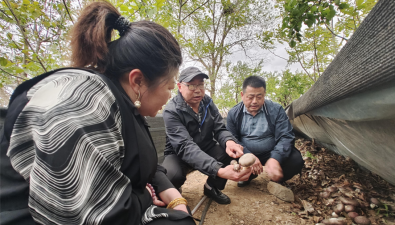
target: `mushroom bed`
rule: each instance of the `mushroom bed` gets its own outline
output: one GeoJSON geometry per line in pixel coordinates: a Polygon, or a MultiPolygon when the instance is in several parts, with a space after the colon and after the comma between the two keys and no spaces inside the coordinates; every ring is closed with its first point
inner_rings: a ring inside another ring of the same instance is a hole
{"type": "MultiPolygon", "coordinates": [[[[349,158],[338,155],[316,144],[310,140],[298,139],[295,143],[296,148],[300,150],[305,160],[305,166],[302,171],[302,176],[297,175],[286,183],[294,193],[296,200],[292,203],[287,203],[270,194],[267,187],[269,180],[265,172],[253,180],[249,186],[240,188],[236,182],[228,181],[224,191],[232,200],[231,205],[220,205],[213,202],[208,210],[204,223],[206,225],[243,224],[327,224],[395,224],[395,187],[376,175],[361,168],[349,158]]],[[[183,194],[192,209],[197,204],[203,195],[203,184],[208,177],[195,170],[188,175],[186,183],[182,186],[183,194]]],[[[201,217],[207,199],[194,215],[195,219],[201,217]]]]}

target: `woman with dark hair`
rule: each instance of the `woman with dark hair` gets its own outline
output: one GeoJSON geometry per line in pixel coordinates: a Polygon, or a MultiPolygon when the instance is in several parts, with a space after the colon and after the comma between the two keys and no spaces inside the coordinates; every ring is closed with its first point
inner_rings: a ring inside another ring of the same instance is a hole
{"type": "Polygon", "coordinates": [[[74,68],[60,70],[42,75],[23,84],[16,89],[11,99],[1,140],[1,195],[1,224],[195,224],[187,209],[187,202],[168,180],[165,174],[165,169],[157,164],[157,154],[145,120],[143,116],[155,116],[171,96],[171,91],[175,85],[174,80],[182,60],[180,48],[174,37],[163,27],[153,22],[143,21],[131,23],[121,16],[115,7],[106,2],[94,2],[85,7],[73,29],[71,42],[72,52],[71,60],[74,68]],[[113,30],[119,30],[120,39],[111,41],[113,30]]]}

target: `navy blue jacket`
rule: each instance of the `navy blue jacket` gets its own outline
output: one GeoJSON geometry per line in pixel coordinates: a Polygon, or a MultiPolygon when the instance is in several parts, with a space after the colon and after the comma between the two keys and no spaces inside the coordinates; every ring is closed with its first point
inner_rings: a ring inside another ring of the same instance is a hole
{"type": "MultiPolygon", "coordinates": [[[[294,144],[295,137],[293,132],[293,128],[285,112],[285,111],[281,105],[270,100],[265,100],[264,106],[263,106],[265,115],[268,122],[269,128],[274,135],[275,140],[276,144],[274,148],[271,152],[270,158],[276,159],[280,164],[285,161],[285,159],[289,157],[292,147],[294,144]]],[[[241,142],[241,127],[244,115],[243,109],[244,105],[243,102],[240,102],[231,109],[228,114],[227,119],[227,128],[239,142],[244,148],[244,153],[251,153],[241,142]]]]}

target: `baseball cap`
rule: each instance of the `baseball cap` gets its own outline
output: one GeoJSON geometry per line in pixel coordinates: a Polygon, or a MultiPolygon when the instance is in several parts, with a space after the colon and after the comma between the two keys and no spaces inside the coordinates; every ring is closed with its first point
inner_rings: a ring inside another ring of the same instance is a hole
{"type": "Polygon", "coordinates": [[[208,79],[209,78],[208,75],[200,71],[198,68],[194,67],[189,67],[181,71],[179,78],[179,82],[189,82],[195,77],[199,75],[203,75],[204,77],[204,78],[208,79]]]}

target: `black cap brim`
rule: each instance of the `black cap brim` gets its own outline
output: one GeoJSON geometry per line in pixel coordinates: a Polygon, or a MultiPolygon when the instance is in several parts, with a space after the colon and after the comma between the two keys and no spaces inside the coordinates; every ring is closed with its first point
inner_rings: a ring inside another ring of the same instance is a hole
{"type": "Polygon", "coordinates": [[[207,75],[203,73],[198,73],[200,74],[196,74],[188,76],[179,82],[189,82],[193,80],[196,76],[202,75],[204,79],[205,78],[207,79],[209,78],[208,75],[207,75]]]}

